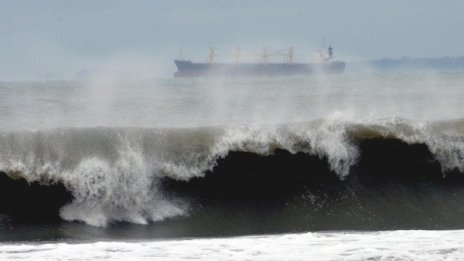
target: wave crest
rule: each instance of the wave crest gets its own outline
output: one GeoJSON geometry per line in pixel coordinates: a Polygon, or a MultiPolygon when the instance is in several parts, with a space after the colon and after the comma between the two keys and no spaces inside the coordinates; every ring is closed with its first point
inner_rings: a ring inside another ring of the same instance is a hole
{"type": "Polygon", "coordinates": [[[68,128],[31,131],[12,131],[0,133],[0,170],[13,178],[23,178],[29,182],[39,182],[43,184],[62,183],[72,193],[74,200],[61,209],[60,216],[67,220],[79,220],[95,226],[103,226],[113,221],[126,221],[141,224],[187,213],[187,206],[183,202],[167,197],[158,184],[161,178],[166,178],[187,181],[195,177],[201,177],[215,168],[218,159],[226,156],[233,151],[248,152],[264,156],[273,154],[276,149],[282,149],[294,154],[301,152],[327,160],[331,170],[343,180],[360,158],[359,144],[362,140],[394,138],[410,144],[425,144],[441,165],[444,173],[456,169],[464,173],[464,121],[437,122],[433,123],[410,121],[396,118],[367,122],[344,121],[339,119],[322,119],[310,122],[279,125],[177,129],[124,128],[68,128]]]}

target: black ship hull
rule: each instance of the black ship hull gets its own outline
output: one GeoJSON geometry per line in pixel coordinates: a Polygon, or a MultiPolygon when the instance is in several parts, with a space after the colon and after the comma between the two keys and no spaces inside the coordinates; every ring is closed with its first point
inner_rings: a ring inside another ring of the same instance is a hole
{"type": "Polygon", "coordinates": [[[237,63],[233,64],[221,63],[192,63],[191,61],[183,60],[174,60],[178,70],[174,75],[176,77],[197,77],[220,76],[273,76],[296,75],[307,75],[315,73],[343,73],[345,68],[345,63],[340,61],[331,61],[320,63],[305,64],[301,63],[237,63]]]}

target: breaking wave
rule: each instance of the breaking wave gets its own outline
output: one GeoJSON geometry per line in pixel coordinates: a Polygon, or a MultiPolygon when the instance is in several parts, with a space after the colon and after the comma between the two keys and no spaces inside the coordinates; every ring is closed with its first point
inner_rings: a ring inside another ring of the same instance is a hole
{"type": "MultiPolygon", "coordinates": [[[[375,147],[378,141],[393,140],[400,144],[424,146],[431,156],[428,161],[438,164],[440,175],[464,171],[464,120],[440,122],[416,122],[398,118],[375,120],[367,122],[346,121],[334,117],[307,122],[277,125],[159,129],[126,127],[64,128],[34,130],[6,131],[0,132],[0,170],[14,180],[24,180],[28,183],[46,186],[62,184],[72,196],[59,211],[60,217],[65,220],[81,221],[94,226],[105,226],[111,222],[123,221],[142,224],[188,214],[193,207],[186,198],[172,192],[184,191],[191,183],[190,194],[202,194],[195,189],[207,190],[216,183],[207,183],[197,187],[193,183],[214,175],[222,165],[232,171],[225,159],[236,159],[229,162],[244,168],[253,168],[250,160],[268,158],[284,152],[287,158],[302,157],[303,162],[319,161],[325,163],[320,167],[343,182],[355,172],[361,159],[370,156],[362,151],[367,145],[375,147]]],[[[283,169],[279,177],[268,176],[277,180],[286,180],[286,168],[290,177],[295,170],[290,166],[282,166],[296,162],[287,160],[268,165],[283,169]]],[[[310,176],[322,172],[309,166],[302,174],[310,176]]],[[[242,187],[252,191],[256,184],[242,187]]],[[[261,175],[256,181],[269,178],[261,175]]],[[[233,187],[239,192],[241,187],[233,187]]]]}

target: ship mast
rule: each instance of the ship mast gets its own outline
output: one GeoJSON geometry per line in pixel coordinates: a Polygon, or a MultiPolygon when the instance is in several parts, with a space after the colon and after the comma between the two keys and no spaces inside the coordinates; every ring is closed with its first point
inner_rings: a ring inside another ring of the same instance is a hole
{"type": "Polygon", "coordinates": [[[324,51],[326,48],[326,40],[324,36],[322,39],[322,50],[320,50],[318,51],[320,58],[321,61],[324,62],[327,60],[326,55],[325,57],[324,51]]]}

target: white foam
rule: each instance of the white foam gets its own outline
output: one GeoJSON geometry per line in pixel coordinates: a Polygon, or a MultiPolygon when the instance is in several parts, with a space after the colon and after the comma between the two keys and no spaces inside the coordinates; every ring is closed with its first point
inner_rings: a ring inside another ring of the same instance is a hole
{"type": "Polygon", "coordinates": [[[460,260],[464,259],[463,230],[445,231],[411,231],[369,232],[331,232],[296,234],[270,235],[226,238],[195,239],[159,241],[123,242],[67,243],[42,243],[0,244],[0,260],[7,260],[108,260],[189,260],[193,259],[206,260],[349,260],[460,260]]]}

